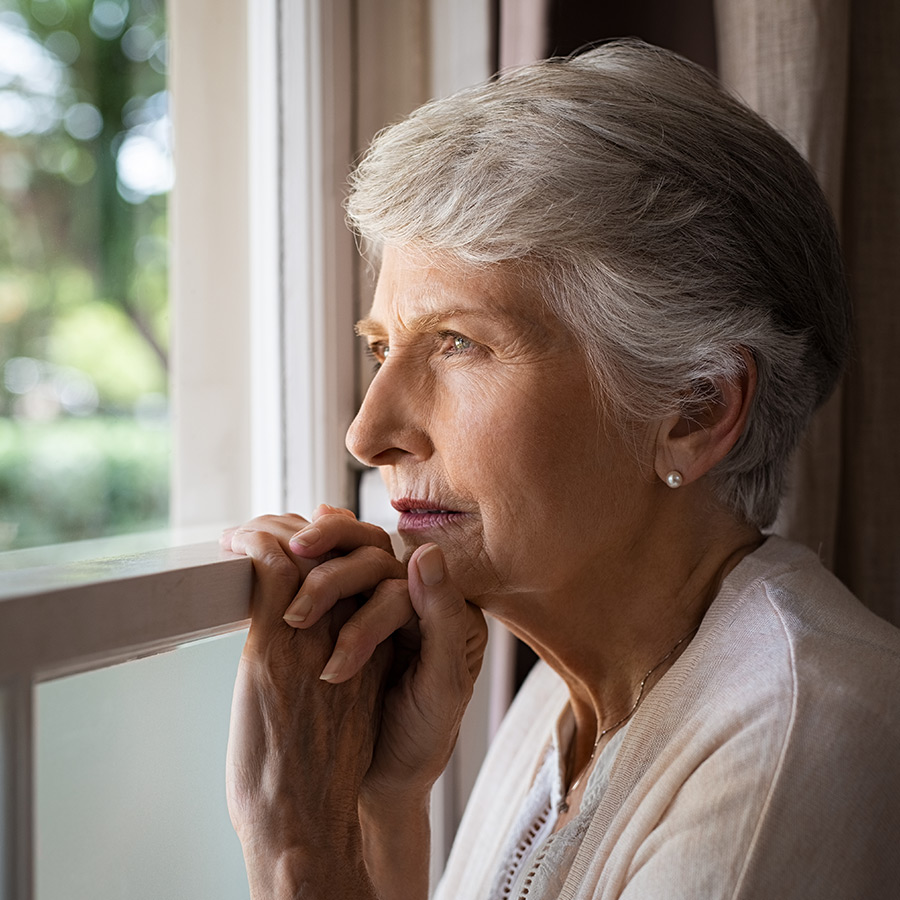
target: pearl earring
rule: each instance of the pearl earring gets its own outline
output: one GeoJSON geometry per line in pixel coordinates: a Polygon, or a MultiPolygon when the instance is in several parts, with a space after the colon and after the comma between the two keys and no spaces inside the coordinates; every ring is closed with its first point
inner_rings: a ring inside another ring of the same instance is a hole
{"type": "Polygon", "coordinates": [[[683,482],[683,477],[681,473],[675,470],[673,470],[667,474],[665,481],[670,488],[677,488],[681,486],[683,482]]]}

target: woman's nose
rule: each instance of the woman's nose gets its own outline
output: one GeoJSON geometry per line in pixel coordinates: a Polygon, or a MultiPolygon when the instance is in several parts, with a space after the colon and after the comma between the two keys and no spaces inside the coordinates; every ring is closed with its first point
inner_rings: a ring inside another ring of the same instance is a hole
{"type": "Polygon", "coordinates": [[[358,413],[348,429],[346,443],[348,450],[361,462],[369,466],[393,465],[405,458],[426,459],[432,452],[431,441],[424,426],[425,406],[424,391],[406,380],[401,373],[402,363],[392,360],[383,365],[371,383],[358,413]]]}

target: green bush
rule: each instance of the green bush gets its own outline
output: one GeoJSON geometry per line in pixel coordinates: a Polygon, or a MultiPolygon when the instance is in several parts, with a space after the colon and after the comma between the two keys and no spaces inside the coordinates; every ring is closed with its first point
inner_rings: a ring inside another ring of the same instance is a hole
{"type": "Polygon", "coordinates": [[[85,419],[59,418],[49,422],[19,421],[0,417],[0,549],[11,549],[158,528],[168,523],[170,438],[168,429],[157,425],[148,426],[132,418],[94,417],[85,419]]]}

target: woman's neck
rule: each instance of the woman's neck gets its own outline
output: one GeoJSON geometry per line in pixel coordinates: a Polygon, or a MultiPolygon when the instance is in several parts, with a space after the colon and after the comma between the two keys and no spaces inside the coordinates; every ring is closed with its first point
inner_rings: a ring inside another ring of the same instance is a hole
{"type": "Polygon", "coordinates": [[[489,609],[566,680],[575,721],[572,780],[635,711],[688,645],[728,573],[764,540],[758,531],[724,516],[721,522],[702,522],[697,529],[685,529],[671,541],[636,553],[616,567],[598,553],[599,565],[574,574],[569,584],[551,593],[506,598],[489,609]]]}

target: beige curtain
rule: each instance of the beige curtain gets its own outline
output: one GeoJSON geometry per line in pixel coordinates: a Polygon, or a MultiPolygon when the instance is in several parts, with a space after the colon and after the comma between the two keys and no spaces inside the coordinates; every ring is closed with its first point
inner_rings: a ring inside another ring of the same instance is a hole
{"type": "Polygon", "coordinates": [[[900,488],[898,439],[900,403],[900,305],[896,298],[900,276],[900,4],[895,0],[761,0],[715,0],[720,75],[722,81],[784,133],[813,164],[839,221],[855,310],[856,343],[854,359],[839,393],[821,410],[795,462],[792,487],[777,529],[814,547],[864,602],[883,616],[900,625],[900,488]]]}
{"type": "Polygon", "coordinates": [[[541,58],[546,54],[547,36],[547,28],[550,0],[500,0],[498,14],[498,57],[500,70],[528,64],[541,58]]]}

